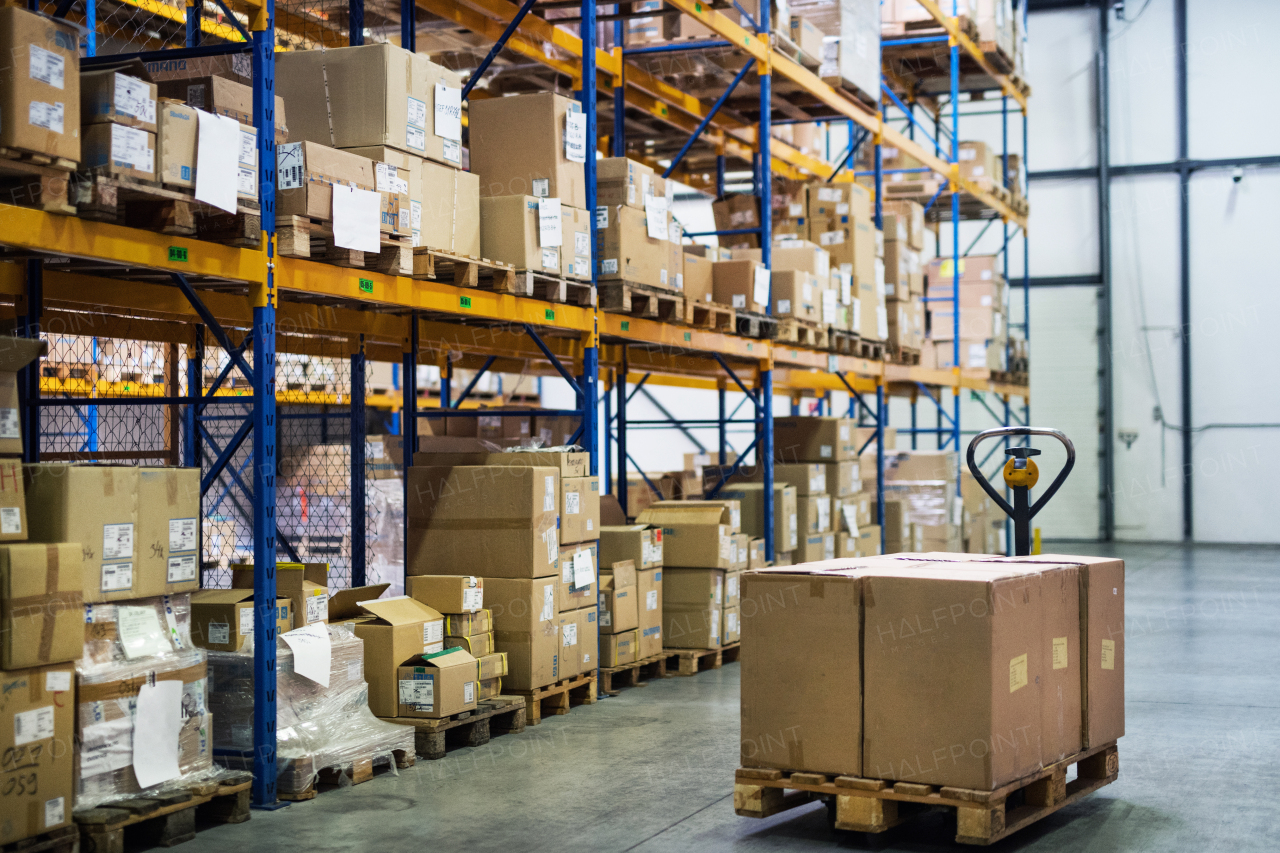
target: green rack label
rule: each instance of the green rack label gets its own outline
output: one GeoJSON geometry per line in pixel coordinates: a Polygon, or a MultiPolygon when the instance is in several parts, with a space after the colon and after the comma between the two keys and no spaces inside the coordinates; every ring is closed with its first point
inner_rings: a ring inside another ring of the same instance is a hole
{"type": "Polygon", "coordinates": [[[168,249],[168,258],[170,262],[180,262],[184,263],[188,262],[188,249],[183,247],[171,246],[168,249]]]}
{"type": "Polygon", "coordinates": [[[544,313],[545,313],[545,319],[549,321],[555,321],[555,313],[554,309],[546,309],[544,313]]]}
{"type": "Polygon", "coordinates": [[[691,341],[691,333],[689,332],[684,332],[684,341],[688,342],[691,341]]]}
{"type": "Polygon", "coordinates": [[[630,330],[629,321],[622,321],[621,326],[621,330],[625,332],[630,330]]]}
{"type": "Polygon", "coordinates": [[[471,297],[467,296],[460,296],[460,307],[465,308],[472,308],[472,301],[471,297]]]}
{"type": "Polygon", "coordinates": [[[369,293],[373,293],[373,281],[369,279],[361,278],[359,280],[359,288],[362,292],[369,293]]]}

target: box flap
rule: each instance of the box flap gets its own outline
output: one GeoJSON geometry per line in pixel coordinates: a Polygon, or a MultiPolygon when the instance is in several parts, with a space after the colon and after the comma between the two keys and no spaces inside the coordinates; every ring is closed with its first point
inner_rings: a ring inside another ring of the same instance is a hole
{"type": "Polygon", "coordinates": [[[639,523],[659,526],[683,524],[704,524],[711,525],[720,524],[731,525],[730,512],[727,507],[707,504],[697,501],[661,501],[649,506],[636,518],[639,523]]]}
{"type": "Polygon", "coordinates": [[[96,65],[91,69],[87,69],[81,72],[81,77],[100,76],[119,72],[131,77],[150,83],[155,82],[145,65],[141,60],[135,57],[131,59],[124,59],[104,65],[96,65]]]}
{"type": "Polygon", "coordinates": [[[613,563],[609,568],[601,568],[602,574],[612,574],[615,588],[619,589],[630,586],[634,586],[636,581],[636,571],[634,560],[626,560],[613,563]]]}
{"type": "Polygon", "coordinates": [[[444,617],[437,611],[407,596],[399,596],[385,599],[369,600],[359,602],[359,606],[391,625],[396,626],[421,622],[442,621],[444,617]]]}
{"type": "Polygon", "coordinates": [[[442,669],[468,666],[475,670],[477,663],[477,659],[464,649],[456,647],[437,652],[419,656],[426,664],[442,669]]]}
{"type": "Polygon", "coordinates": [[[358,617],[364,615],[361,611],[361,602],[379,599],[390,586],[389,582],[355,588],[346,589],[335,592],[328,599],[328,617],[330,621],[358,617]]]}
{"type": "Polygon", "coordinates": [[[209,589],[197,591],[191,594],[191,605],[197,605],[204,604],[219,605],[234,604],[252,599],[255,590],[251,589],[209,589]]]}
{"type": "Polygon", "coordinates": [[[46,354],[48,349],[47,342],[41,339],[32,339],[8,336],[0,336],[0,372],[15,372],[39,357],[46,354]]]}

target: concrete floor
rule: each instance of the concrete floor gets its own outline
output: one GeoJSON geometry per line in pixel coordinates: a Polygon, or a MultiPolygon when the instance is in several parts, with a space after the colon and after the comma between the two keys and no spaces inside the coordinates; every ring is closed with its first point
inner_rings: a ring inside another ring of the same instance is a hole
{"type": "MultiPolygon", "coordinates": [[[[817,804],[759,821],[735,816],[732,805],[733,772],[738,762],[738,666],[716,671],[653,683],[478,748],[457,750],[441,761],[421,763],[397,777],[384,775],[358,787],[321,793],[317,799],[274,812],[256,812],[248,824],[210,828],[182,848],[188,853],[238,851],[498,850],[543,851],[690,851],[956,850],[943,815],[929,815],[877,837],[828,831],[824,807],[817,804]]],[[[1276,850],[1280,840],[1280,592],[1275,585],[1280,549],[1256,547],[1115,546],[1112,552],[1127,560],[1127,733],[1121,742],[1119,781],[991,848],[1001,850],[1141,851],[1276,850]]],[[[1097,547],[1073,545],[1058,551],[1098,551],[1097,547]]]]}

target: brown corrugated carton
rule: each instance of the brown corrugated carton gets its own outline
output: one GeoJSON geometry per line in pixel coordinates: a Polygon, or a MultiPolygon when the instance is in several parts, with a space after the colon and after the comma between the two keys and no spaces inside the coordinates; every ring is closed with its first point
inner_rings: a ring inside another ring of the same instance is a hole
{"type": "Polygon", "coordinates": [[[558,275],[561,269],[561,253],[565,246],[542,246],[540,242],[539,219],[539,199],[526,195],[517,196],[489,197],[480,199],[479,229],[481,241],[481,254],[492,260],[513,265],[519,270],[527,270],[558,275]]]}
{"type": "Polygon", "coordinates": [[[624,632],[606,635],[601,638],[601,667],[607,667],[621,666],[637,661],[638,633],[635,629],[624,632]]]}
{"type": "Polygon", "coordinates": [[[849,496],[861,490],[862,484],[860,471],[856,460],[846,460],[838,462],[823,463],[825,474],[825,489],[833,498],[849,496]]]}
{"type": "Polygon", "coordinates": [[[772,272],[772,315],[793,318],[813,322],[821,322],[822,313],[822,286],[816,277],[808,273],[789,270],[772,272]]]}
{"type": "Polygon", "coordinates": [[[0,844],[6,844],[39,835],[71,824],[78,750],[72,748],[76,737],[74,688],[75,672],[71,664],[0,672],[0,694],[6,698],[0,705],[0,751],[11,757],[0,774],[0,783],[6,791],[3,816],[0,820],[0,844]]]}
{"type": "Polygon", "coordinates": [[[556,594],[558,611],[562,613],[579,609],[597,602],[596,568],[598,564],[598,548],[596,542],[565,545],[560,548],[559,561],[560,571],[556,594]],[[589,583],[579,584],[579,569],[584,577],[590,575],[592,579],[589,583]]]}
{"type": "Polygon", "coordinates": [[[354,624],[352,630],[364,643],[364,673],[369,686],[369,708],[377,716],[392,717],[398,715],[398,671],[400,666],[416,656],[443,650],[444,617],[435,610],[406,596],[362,602],[361,607],[378,618],[354,624]]]}
{"type": "Polygon", "coordinates": [[[600,531],[599,552],[604,565],[611,565],[618,562],[629,560],[633,562],[637,570],[661,567],[664,559],[662,529],[644,524],[635,524],[622,526],[602,526],[600,531]]]}
{"type": "Polygon", "coordinates": [[[560,480],[561,490],[560,511],[561,515],[560,538],[562,545],[598,539],[600,526],[600,504],[599,477],[565,477],[560,480]]]}
{"type": "Polygon", "coordinates": [[[508,672],[508,664],[507,655],[502,652],[495,652],[477,658],[477,677],[482,681],[504,677],[508,672]]]}
{"type": "MultiPolygon", "coordinates": [[[[775,549],[779,551],[790,551],[799,545],[799,532],[796,505],[796,492],[793,486],[774,483],[774,525],[775,549]]],[[[736,483],[721,489],[721,497],[739,500],[741,504],[743,532],[754,538],[762,538],[764,534],[763,483],[736,483]]]]}
{"type": "Polygon", "coordinates": [[[719,647],[723,605],[724,572],[716,569],[676,568],[664,568],[662,609],[663,643],[668,648],[714,649],[719,647]]]}
{"type": "Polygon", "coordinates": [[[397,717],[420,718],[443,718],[475,708],[477,701],[476,689],[477,671],[477,659],[462,648],[451,648],[443,651],[422,655],[401,665],[397,671],[397,717]]]}
{"type": "Polygon", "coordinates": [[[0,542],[12,542],[23,541],[28,538],[28,530],[24,481],[21,461],[17,459],[0,459],[0,542]]]}
{"type": "MultiPolygon", "coordinates": [[[[34,153],[81,161],[80,135],[81,127],[80,107],[79,32],[70,24],[14,6],[0,7],[0,48],[7,60],[0,69],[0,113],[5,119],[0,125],[0,145],[34,153]]],[[[69,820],[70,799],[68,795],[67,804],[69,820]]]]}
{"type": "Polygon", "coordinates": [[[161,99],[158,103],[156,149],[156,179],[168,186],[194,187],[198,136],[198,115],[196,109],[175,100],[161,99]]]}
{"type": "Polygon", "coordinates": [[[46,544],[15,544],[0,546],[0,669],[13,670],[77,660],[82,655],[84,635],[82,559],[79,543],[46,544]]]}
{"type": "Polygon", "coordinates": [[[556,469],[515,465],[489,465],[481,466],[435,467],[413,466],[408,476],[408,575],[451,573],[462,567],[483,568],[485,577],[547,577],[557,574],[559,553],[557,500],[559,475],[556,469]]]}
{"type": "Polygon", "coordinates": [[[713,301],[719,304],[756,313],[764,313],[770,300],[771,277],[768,270],[757,260],[735,260],[715,262],[712,267],[713,285],[713,301]]]}
{"type": "Polygon", "coordinates": [[[599,631],[603,634],[614,634],[635,630],[639,623],[638,590],[634,561],[627,560],[615,563],[608,569],[602,568],[599,578],[599,631]]]}
{"type": "Polygon", "coordinates": [[[485,581],[488,600],[493,616],[497,649],[508,656],[508,674],[504,680],[504,688],[520,690],[531,690],[553,683],[562,677],[560,665],[560,628],[555,596],[556,578],[514,579],[486,577],[485,581]]]}
{"type": "MultiPolygon", "coordinates": [[[[492,612],[489,608],[471,613],[446,614],[445,619],[446,636],[471,636],[482,633],[489,633],[494,630],[492,612]]],[[[483,583],[483,578],[478,578],[479,583],[483,583]]]]}
{"type": "Polygon", "coordinates": [[[119,67],[83,72],[80,76],[81,121],[83,125],[114,123],[155,133],[157,129],[157,88],[139,60],[119,67]]]}
{"type": "Polygon", "coordinates": [[[825,494],[810,494],[802,497],[798,495],[796,503],[798,532],[802,536],[826,532],[832,530],[832,501],[830,496],[825,494]]]}
{"type": "Polygon", "coordinates": [[[581,116],[580,104],[570,98],[552,92],[472,101],[468,107],[471,171],[479,175],[481,197],[520,195],[559,198],[568,206],[585,209],[587,205],[583,164],[566,158],[566,127],[571,114],[581,116]]]}
{"type": "Polygon", "coordinates": [[[643,210],[646,196],[667,197],[667,182],[649,166],[627,158],[615,158],[605,158],[597,161],[597,204],[607,206],[624,205],[643,210]]]}
{"type": "MultiPolygon", "coordinates": [[[[758,228],[760,223],[758,200],[753,194],[735,194],[713,203],[712,208],[715,225],[718,231],[735,230],[758,228]]],[[[758,234],[736,234],[719,237],[720,245],[731,249],[744,248],[754,248],[760,246],[758,234]]]]}
{"type": "Polygon", "coordinates": [[[483,578],[473,576],[453,575],[425,575],[406,578],[406,593],[411,597],[442,613],[449,614],[460,614],[480,611],[484,606],[484,583],[483,578]]]}
{"type": "MultiPolygon", "coordinates": [[[[246,639],[254,635],[256,612],[253,589],[208,589],[195,591],[191,597],[191,635],[193,644],[208,649],[233,652],[242,650],[246,639]]],[[[292,630],[292,608],[288,598],[280,598],[275,602],[276,636],[292,630]]]]}
{"type": "Polygon", "coordinates": [[[446,635],[443,642],[445,649],[461,648],[478,658],[495,653],[495,638],[493,632],[483,632],[478,634],[462,635],[446,635]]]}
{"type": "MultiPolygon", "coordinates": [[[[23,453],[22,429],[19,414],[19,398],[16,373],[21,369],[47,352],[48,344],[43,340],[7,336],[0,336],[0,455],[18,456],[23,453]]],[[[10,7],[0,7],[1,13],[10,7]]]]}
{"type": "Polygon", "coordinates": [[[599,640],[596,608],[593,606],[560,614],[561,647],[560,652],[562,664],[561,678],[594,671],[598,666],[598,656],[599,640]]]}
{"type": "Polygon", "coordinates": [[[836,548],[836,534],[829,532],[824,533],[806,534],[801,536],[799,545],[793,556],[795,564],[800,564],[835,559],[837,555],[836,548]]]}
{"type": "Polygon", "coordinates": [[[95,174],[113,178],[124,177],[150,181],[155,180],[155,133],[116,124],[87,125],[83,129],[82,152],[82,166],[95,174]]]}
{"type": "Polygon", "coordinates": [[[741,626],[740,607],[736,606],[725,606],[722,612],[721,642],[724,646],[739,643],[741,638],[741,626]]]}
{"type": "Polygon", "coordinates": [[[138,570],[143,577],[164,578],[164,588],[160,591],[151,590],[146,594],[173,594],[193,591],[199,588],[200,472],[199,468],[161,468],[139,467],[138,472],[138,570]]]}
{"type": "Polygon", "coordinates": [[[661,238],[650,236],[647,228],[646,211],[623,205],[599,208],[597,218],[597,257],[599,261],[599,281],[619,280],[656,287],[673,289],[675,285],[668,272],[670,257],[666,213],[662,214],[661,238]]]}
{"type": "Polygon", "coordinates": [[[734,570],[726,572],[725,577],[724,593],[723,604],[727,607],[736,606],[740,604],[741,600],[741,590],[743,570],[734,570]]]}
{"type": "Polygon", "coordinates": [[[683,290],[686,299],[701,303],[713,301],[713,261],[709,259],[688,251],[691,247],[681,247],[684,253],[683,264],[684,286],[683,290]]]}
{"type": "Polygon", "coordinates": [[[765,546],[763,538],[751,538],[749,545],[749,557],[747,567],[748,570],[752,570],[766,567],[765,546]]]}
{"type": "MultiPolygon", "coordinates": [[[[276,567],[276,581],[278,596],[290,599],[294,626],[299,627],[328,621],[328,563],[287,563],[279,562],[276,567]]],[[[254,566],[250,564],[232,564],[232,589],[254,589],[254,566]]]]}
{"type": "Polygon", "coordinates": [[[820,417],[786,417],[775,419],[775,456],[779,461],[792,462],[823,462],[851,460],[857,458],[858,450],[854,428],[855,422],[848,418],[820,417]]]}
{"type": "Polygon", "coordinates": [[[664,639],[662,635],[663,615],[663,570],[659,568],[641,570],[637,572],[637,590],[639,647],[638,658],[642,660],[661,653],[664,645],[664,639]]]}
{"type": "Polygon", "coordinates": [[[593,257],[590,216],[587,211],[562,204],[561,209],[562,233],[561,262],[560,275],[589,281],[592,275],[593,257]]]}
{"type": "MultiPolygon", "coordinates": [[[[242,125],[254,126],[252,87],[217,75],[166,80],[157,83],[158,96],[178,100],[198,109],[233,118],[242,125]]],[[[277,145],[285,142],[289,139],[284,100],[278,93],[275,98],[274,128],[277,145]]]]}
{"type": "Polygon", "coordinates": [[[707,505],[703,502],[663,501],[655,504],[644,510],[637,519],[638,523],[651,525],[662,528],[664,564],[692,568],[731,568],[731,553],[733,532],[731,510],[727,507],[707,505]]]}
{"type": "Polygon", "coordinates": [[[377,185],[372,161],[365,157],[310,141],[304,141],[277,146],[276,217],[295,215],[327,221],[332,219],[332,188],[335,184],[373,191],[377,185]]]}

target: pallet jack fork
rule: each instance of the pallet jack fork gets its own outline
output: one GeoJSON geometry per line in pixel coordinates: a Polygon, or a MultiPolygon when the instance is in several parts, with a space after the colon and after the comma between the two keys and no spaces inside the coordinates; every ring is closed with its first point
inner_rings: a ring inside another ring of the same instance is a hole
{"type": "Polygon", "coordinates": [[[984,490],[1014,522],[1014,556],[1028,556],[1031,552],[1031,520],[1048,502],[1059,489],[1074,466],[1075,456],[1074,446],[1068,437],[1058,430],[1032,427],[1013,426],[985,430],[974,437],[968,446],[967,463],[972,474],[984,490]],[[998,437],[1034,435],[1051,436],[1062,443],[1067,453],[1066,462],[1052,483],[1033,505],[1030,501],[1030,491],[1039,480],[1038,468],[1030,457],[1041,454],[1040,450],[1027,446],[1007,447],[1004,452],[1009,458],[1002,470],[1004,482],[1013,492],[1014,503],[1011,507],[983,474],[975,458],[977,447],[985,440],[998,437]]]}

